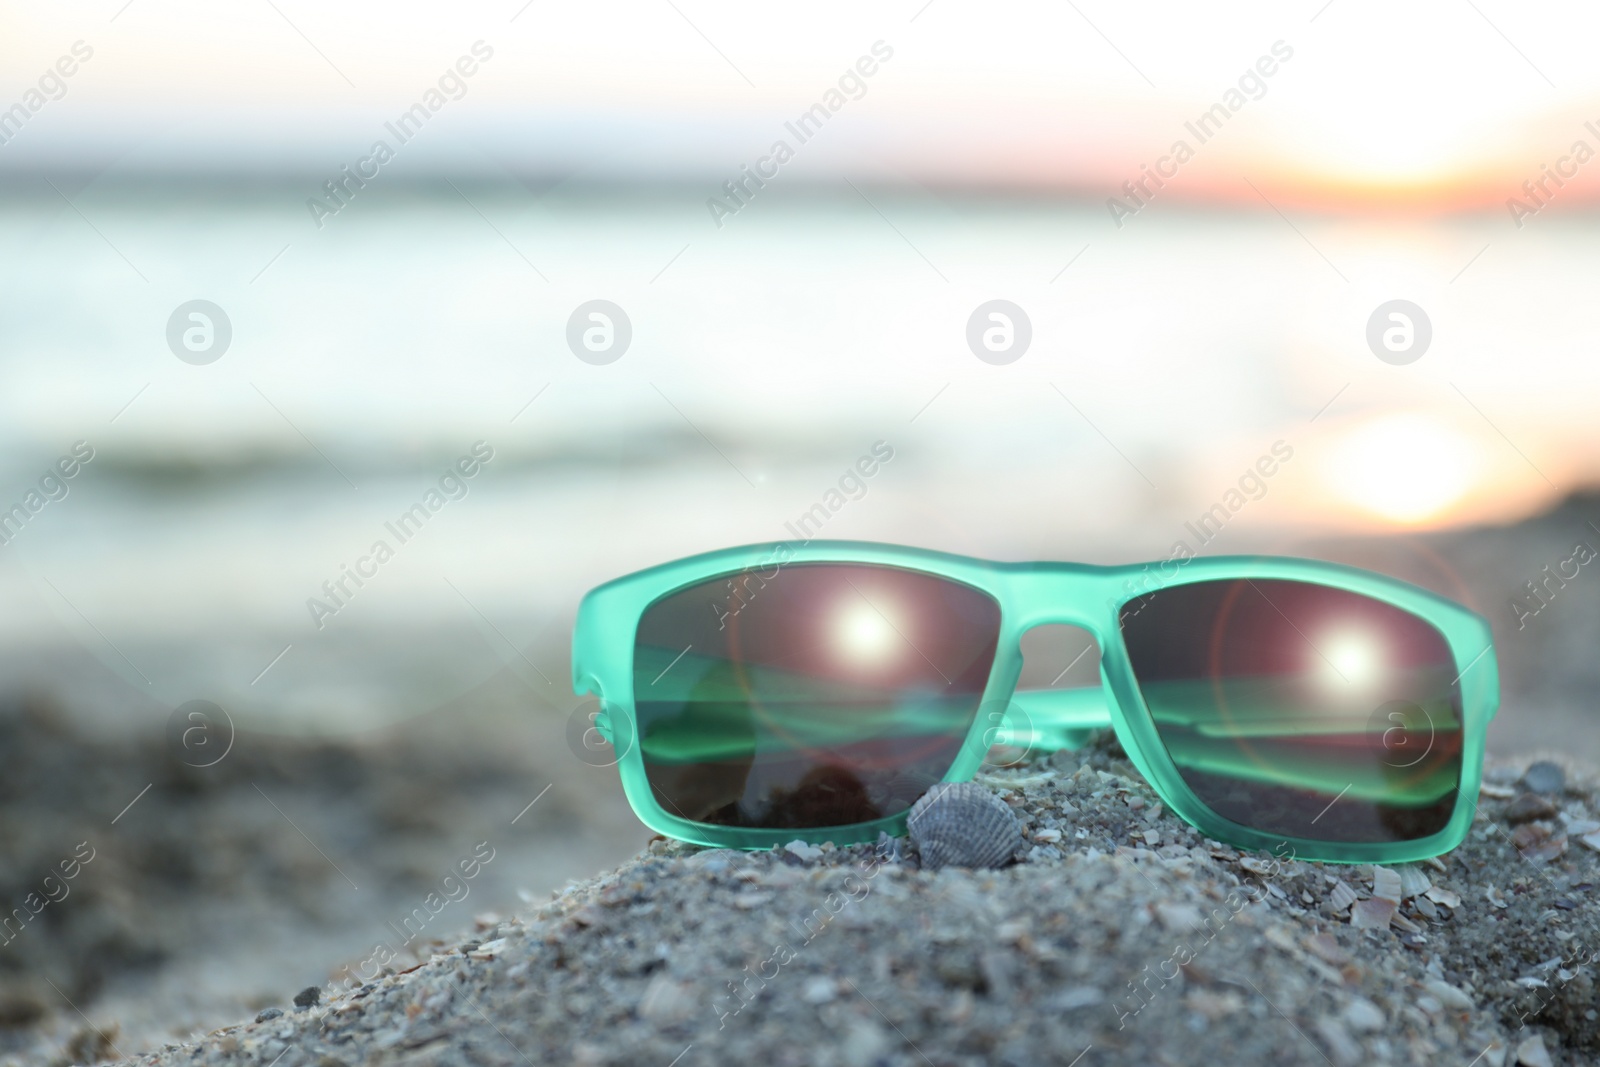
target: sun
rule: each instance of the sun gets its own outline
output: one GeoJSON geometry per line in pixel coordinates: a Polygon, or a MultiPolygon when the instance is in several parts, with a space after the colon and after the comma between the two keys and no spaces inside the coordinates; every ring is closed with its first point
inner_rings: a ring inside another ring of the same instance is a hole
{"type": "Polygon", "coordinates": [[[1323,470],[1324,481],[1336,495],[1366,511],[1396,523],[1417,525],[1437,518],[1459,503],[1480,479],[1481,463],[1474,441],[1437,420],[1414,412],[1381,416],[1359,425],[1334,442],[1323,470]]]}

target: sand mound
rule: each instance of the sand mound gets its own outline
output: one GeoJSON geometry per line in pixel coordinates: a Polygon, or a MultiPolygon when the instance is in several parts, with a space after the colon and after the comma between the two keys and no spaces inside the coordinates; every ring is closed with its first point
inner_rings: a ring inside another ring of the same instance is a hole
{"type": "Polygon", "coordinates": [[[1180,1064],[1589,1063],[1600,1051],[1590,957],[1600,946],[1593,902],[1597,873],[1593,782],[1568,783],[1543,796],[1526,793],[1519,768],[1493,767],[1469,842],[1440,861],[1395,871],[1248,855],[1204,839],[1165,809],[1109,739],[1078,757],[1066,754],[981,776],[1023,820],[1028,849],[1018,863],[998,871],[921,870],[906,841],[743,854],[658,841],[622,867],[573,887],[521,918],[481,921],[472,935],[440,946],[428,963],[355,986],[333,984],[252,1022],[130,1061],[145,1064],[351,1065],[702,1064],[1180,1064]]]}

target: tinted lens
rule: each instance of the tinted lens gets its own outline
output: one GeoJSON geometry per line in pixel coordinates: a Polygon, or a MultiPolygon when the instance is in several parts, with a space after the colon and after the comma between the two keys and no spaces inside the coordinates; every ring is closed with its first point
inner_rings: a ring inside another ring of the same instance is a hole
{"type": "Polygon", "coordinates": [[[902,811],[949,770],[974,719],[993,661],[1000,624],[999,605],[985,593],[959,583],[908,570],[860,564],[792,564],[726,576],[681,590],[653,604],[641,618],[635,645],[634,692],[643,761],[654,795],[665,811],[696,822],[758,828],[830,827],[868,821],[902,811]]]}
{"type": "Polygon", "coordinates": [[[1136,678],[1158,732],[1184,781],[1213,811],[1239,824],[1269,833],[1333,842],[1380,843],[1424,838],[1445,828],[1454,809],[1461,765],[1462,732],[1457,674],[1447,643],[1437,630],[1415,615],[1365,596],[1309,583],[1277,580],[1228,580],[1176,585],[1132,600],[1121,611],[1121,627],[1136,678]]]}

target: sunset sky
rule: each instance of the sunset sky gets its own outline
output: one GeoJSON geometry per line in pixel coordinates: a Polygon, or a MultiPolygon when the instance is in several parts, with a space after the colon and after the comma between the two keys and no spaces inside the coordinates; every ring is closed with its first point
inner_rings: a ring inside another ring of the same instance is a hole
{"type": "MultiPolygon", "coordinates": [[[[1589,47],[1600,27],[1596,9],[1542,21],[1501,0],[1386,5],[1359,1],[1232,5],[1226,14],[1177,3],[973,4],[936,0],[872,6],[826,3],[795,11],[703,0],[564,6],[541,0],[449,5],[350,3],[330,7],[285,0],[224,6],[163,0],[108,0],[103,3],[8,9],[0,18],[0,92],[9,103],[78,39],[93,47],[95,56],[0,155],[0,167],[78,163],[95,168],[235,170],[246,166],[337,171],[478,39],[495,51],[408,159],[406,167],[507,168],[581,177],[651,179],[731,174],[762,152],[878,40],[894,53],[794,167],[810,181],[834,178],[1110,194],[1185,137],[1198,151],[1162,196],[1260,206],[1245,178],[1284,204],[1332,209],[1497,210],[1583,139],[1600,149],[1584,122],[1600,119],[1600,72],[1589,47]],[[1235,87],[1275,45],[1285,56],[1216,137],[1201,145],[1183,128],[1235,87]]],[[[1574,208],[1600,190],[1598,165],[1579,169],[1555,203],[1574,208]]]]}

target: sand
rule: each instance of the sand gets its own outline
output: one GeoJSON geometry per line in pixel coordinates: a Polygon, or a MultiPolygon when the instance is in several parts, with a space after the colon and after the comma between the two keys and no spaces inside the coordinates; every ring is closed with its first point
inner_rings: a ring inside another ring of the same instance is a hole
{"type": "MultiPolygon", "coordinates": [[[[1594,777],[1568,770],[1553,795],[1529,794],[1519,780],[1526,766],[1494,765],[1468,842],[1438,862],[1397,869],[1276,860],[1209,841],[1169,814],[1108,737],[1082,753],[1040,757],[980,776],[1022,819],[1027,845],[1019,862],[1000,870],[921,870],[908,842],[741,853],[656,840],[632,859],[513,917],[488,917],[436,946],[428,962],[360,984],[331,982],[250,1021],[128,1061],[145,1065],[528,1064],[889,1064],[1426,1064],[1591,1063],[1600,1052],[1590,957],[1600,946],[1594,903],[1598,855],[1582,838],[1596,823],[1594,777]],[[1373,895],[1403,895],[1397,910],[1373,895]]],[[[85,1027],[80,1050],[105,1051],[85,1027]]]]}

